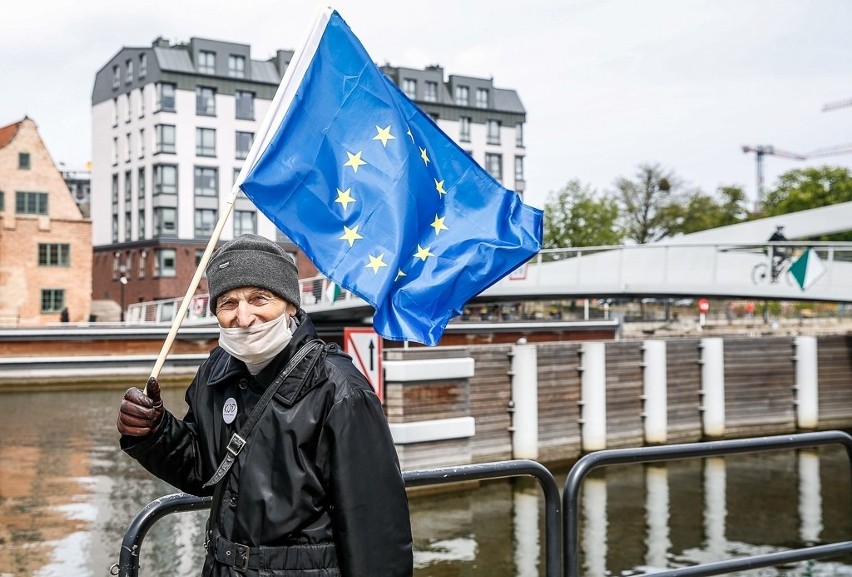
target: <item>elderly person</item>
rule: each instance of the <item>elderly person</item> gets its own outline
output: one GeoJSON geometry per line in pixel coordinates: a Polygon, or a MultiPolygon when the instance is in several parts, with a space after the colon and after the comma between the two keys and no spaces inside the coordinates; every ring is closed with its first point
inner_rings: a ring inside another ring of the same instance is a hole
{"type": "Polygon", "coordinates": [[[201,366],[185,395],[188,411],[182,421],[163,408],[157,379],[148,380],[147,395],[137,388],[129,388],[122,401],[117,424],[122,449],[152,473],[189,494],[214,496],[208,526],[203,576],[345,576],[411,576],[413,562],[408,504],[396,454],[381,405],[368,382],[335,344],[322,344],[307,314],[299,308],[299,286],[294,261],[275,243],[255,235],[243,235],[216,250],[207,268],[210,306],[220,325],[219,345],[201,366]]]}

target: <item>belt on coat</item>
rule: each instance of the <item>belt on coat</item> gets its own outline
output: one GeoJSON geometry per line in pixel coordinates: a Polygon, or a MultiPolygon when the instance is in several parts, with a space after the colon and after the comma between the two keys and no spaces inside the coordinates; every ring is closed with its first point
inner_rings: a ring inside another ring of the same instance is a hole
{"type": "Polygon", "coordinates": [[[268,569],[273,570],[287,570],[329,568],[337,568],[338,565],[334,543],[300,544],[281,546],[257,546],[253,547],[233,542],[221,536],[216,536],[213,548],[213,557],[219,562],[232,567],[237,571],[244,572],[248,570],[268,569]]]}

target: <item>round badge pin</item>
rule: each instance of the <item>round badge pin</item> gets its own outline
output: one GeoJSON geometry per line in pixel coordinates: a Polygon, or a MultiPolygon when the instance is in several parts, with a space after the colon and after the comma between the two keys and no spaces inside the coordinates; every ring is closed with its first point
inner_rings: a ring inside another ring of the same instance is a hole
{"type": "Polygon", "coordinates": [[[232,397],[227,399],[223,407],[223,421],[227,424],[231,424],[235,420],[238,410],[237,403],[235,399],[232,397]]]}

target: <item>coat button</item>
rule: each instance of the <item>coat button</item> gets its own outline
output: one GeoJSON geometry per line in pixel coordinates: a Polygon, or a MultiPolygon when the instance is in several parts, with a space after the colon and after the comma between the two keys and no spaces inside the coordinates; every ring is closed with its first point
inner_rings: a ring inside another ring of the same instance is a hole
{"type": "Polygon", "coordinates": [[[247,388],[248,384],[248,383],[247,379],[243,378],[241,378],[238,384],[240,389],[246,390],[245,389],[247,388]]]}
{"type": "Polygon", "coordinates": [[[233,493],[230,497],[230,499],[229,500],[232,505],[236,505],[238,496],[236,493],[233,493]]]}

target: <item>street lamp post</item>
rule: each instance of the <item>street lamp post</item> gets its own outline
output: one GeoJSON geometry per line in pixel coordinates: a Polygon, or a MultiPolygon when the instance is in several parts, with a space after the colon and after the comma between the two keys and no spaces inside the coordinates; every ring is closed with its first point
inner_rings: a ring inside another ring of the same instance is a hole
{"type": "Polygon", "coordinates": [[[119,270],[120,274],[119,283],[120,281],[120,296],[121,306],[120,321],[123,323],[125,320],[125,286],[127,285],[128,281],[127,273],[125,265],[121,265],[119,270]]]}

